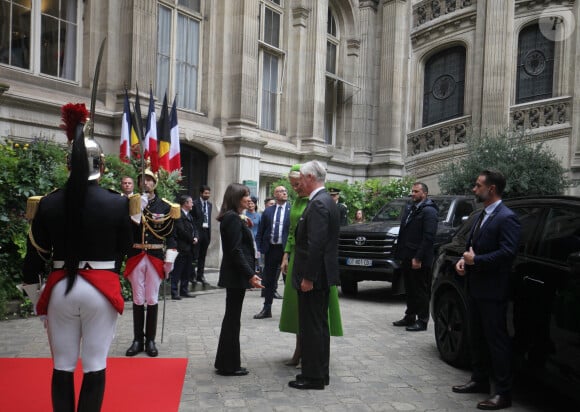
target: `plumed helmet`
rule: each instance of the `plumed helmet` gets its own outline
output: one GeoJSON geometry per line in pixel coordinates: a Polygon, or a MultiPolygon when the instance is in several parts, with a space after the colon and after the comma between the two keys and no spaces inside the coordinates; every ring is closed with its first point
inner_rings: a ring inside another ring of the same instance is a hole
{"type": "MultiPolygon", "coordinates": [[[[86,150],[86,160],[88,163],[88,181],[99,179],[101,175],[101,167],[104,160],[102,148],[94,139],[85,137],[90,135],[90,130],[92,126],[89,120],[89,113],[84,103],[78,103],[76,104],[70,103],[63,106],[61,110],[61,117],[63,123],[59,126],[65,131],[69,145],[72,149],[73,142],[79,138],[84,139],[86,150]]],[[[69,168],[74,167],[71,161],[71,157],[69,154],[68,159],[68,164],[69,168]]]]}

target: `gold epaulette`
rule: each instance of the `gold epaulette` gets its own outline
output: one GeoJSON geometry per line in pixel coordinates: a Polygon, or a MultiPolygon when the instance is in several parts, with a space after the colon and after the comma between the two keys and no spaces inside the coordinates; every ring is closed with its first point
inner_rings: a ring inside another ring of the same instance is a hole
{"type": "Polygon", "coordinates": [[[33,220],[37,212],[39,203],[43,196],[32,196],[27,199],[27,203],[25,217],[29,220],[33,220]]]}
{"type": "Polygon", "coordinates": [[[169,205],[170,205],[171,209],[170,210],[169,217],[173,219],[179,219],[181,216],[181,208],[179,204],[173,203],[164,198],[162,200],[169,205]]]}
{"type": "Polygon", "coordinates": [[[129,196],[129,213],[131,216],[136,215],[141,213],[141,195],[137,194],[132,194],[134,195],[129,196]]]}

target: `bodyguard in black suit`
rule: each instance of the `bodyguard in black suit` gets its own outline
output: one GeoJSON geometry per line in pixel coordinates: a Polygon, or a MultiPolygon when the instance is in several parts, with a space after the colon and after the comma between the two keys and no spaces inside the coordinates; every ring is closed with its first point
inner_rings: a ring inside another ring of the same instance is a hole
{"type": "Polygon", "coordinates": [[[197,274],[192,280],[194,284],[197,282],[201,282],[203,286],[209,285],[204,276],[205,262],[207,252],[211,239],[211,221],[213,205],[209,200],[211,193],[210,187],[206,185],[200,186],[200,197],[193,202],[192,216],[194,220],[195,226],[199,237],[196,250],[196,257],[197,262],[196,267],[197,274]]]}
{"type": "Polygon", "coordinates": [[[181,217],[175,221],[175,229],[174,233],[177,247],[178,255],[175,261],[173,270],[171,274],[171,292],[173,300],[180,300],[182,296],[187,298],[196,297],[188,293],[188,284],[193,272],[194,247],[198,241],[198,237],[191,213],[193,202],[191,196],[183,195],[179,201],[181,208],[181,217]]]}
{"type": "Polygon", "coordinates": [[[310,161],[301,166],[301,180],[299,196],[309,196],[309,203],[297,225],[296,236],[295,258],[293,272],[293,286],[298,290],[299,324],[299,337],[302,350],[302,374],[296,376],[296,380],[289,382],[289,386],[298,389],[323,389],[329,382],[330,338],[328,320],[329,287],[338,284],[338,256],[339,212],[335,202],[324,189],[324,182],[326,175],[325,169],[318,161],[310,161]]]}
{"type": "Polygon", "coordinates": [[[280,268],[289,231],[290,223],[290,206],[287,200],[287,190],[283,185],[275,188],[274,193],[276,204],[265,209],[262,216],[256,237],[256,244],[260,253],[264,259],[263,281],[265,288],[263,309],[253,317],[256,319],[272,318],[271,308],[276,290],[276,286],[279,278],[280,268]]]}
{"type": "Polygon", "coordinates": [[[407,306],[404,318],[398,321],[393,322],[393,326],[406,326],[406,331],[426,331],[429,318],[429,306],[431,270],[434,252],[434,244],[437,227],[438,208],[428,197],[428,188],[423,182],[417,182],[412,185],[411,196],[411,202],[407,206],[402,216],[398,239],[396,257],[402,261],[402,268],[405,285],[407,306]]]}
{"type": "Polygon", "coordinates": [[[497,410],[511,406],[512,369],[511,342],[508,334],[506,316],[508,301],[509,279],[513,260],[516,255],[521,232],[520,224],[516,215],[500,201],[506,182],[505,178],[500,172],[486,170],[480,173],[473,189],[476,198],[484,204],[484,208],[476,218],[466,246],[466,251],[456,265],[457,274],[466,276],[469,301],[470,337],[473,369],[471,379],[467,384],[452,387],[453,391],[459,393],[489,393],[489,377],[495,382],[495,390],[492,397],[479,403],[477,408],[487,410],[497,410]]]}
{"type": "Polygon", "coordinates": [[[236,183],[231,183],[226,190],[220,212],[217,218],[220,223],[220,230],[223,255],[220,269],[218,286],[226,288],[226,307],[221,329],[216,357],[214,365],[219,375],[228,376],[241,376],[249,374],[247,369],[241,367],[239,336],[240,332],[242,307],[246,289],[250,287],[255,288],[263,288],[256,273],[256,253],[254,246],[253,234],[248,226],[251,221],[243,213],[250,199],[250,192],[246,186],[236,183]]]}

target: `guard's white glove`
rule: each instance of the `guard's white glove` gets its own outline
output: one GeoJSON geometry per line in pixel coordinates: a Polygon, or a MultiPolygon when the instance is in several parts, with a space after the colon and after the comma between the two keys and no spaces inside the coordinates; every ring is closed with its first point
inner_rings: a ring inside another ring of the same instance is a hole
{"type": "Polygon", "coordinates": [[[170,273],[173,269],[175,260],[179,252],[175,249],[167,249],[164,262],[164,270],[166,279],[168,278],[170,273]]]}

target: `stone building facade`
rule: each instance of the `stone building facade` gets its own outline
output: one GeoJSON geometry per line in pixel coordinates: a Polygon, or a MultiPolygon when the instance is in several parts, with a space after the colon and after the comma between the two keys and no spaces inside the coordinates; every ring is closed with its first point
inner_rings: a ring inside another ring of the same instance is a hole
{"type": "Polygon", "coordinates": [[[125,86],[133,101],[139,85],[142,114],[146,111],[151,86],[159,112],[164,93],[177,100],[183,170],[188,191],[195,196],[199,185],[209,183],[217,206],[226,187],[231,181],[254,183],[256,194],[263,199],[273,182],[286,173],[292,164],[317,158],[328,166],[329,181],[352,181],[375,177],[398,177],[409,174],[427,182],[436,193],[439,167],[465,152],[464,141],[468,134],[514,129],[525,131],[554,150],[574,180],[580,178],[580,31],[576,29],[580,6],[576,0],[109,0],[28,1],[0,0],[0,83],[10,87],[0,97],[0,136],[20,141],[39,136],[65,141],[59,127],[59,107],[66,102],[89,102],[98,49],[103,38],[107,38],[98,92],[95,136],[108,153],[118,152],[125,86]]]}

